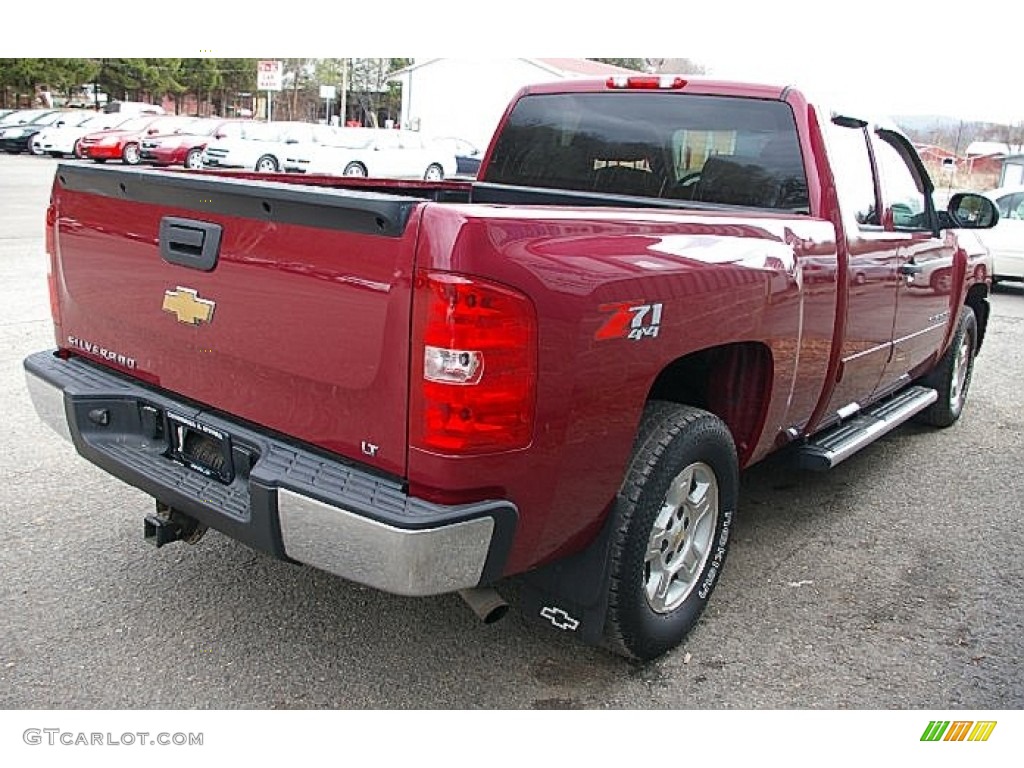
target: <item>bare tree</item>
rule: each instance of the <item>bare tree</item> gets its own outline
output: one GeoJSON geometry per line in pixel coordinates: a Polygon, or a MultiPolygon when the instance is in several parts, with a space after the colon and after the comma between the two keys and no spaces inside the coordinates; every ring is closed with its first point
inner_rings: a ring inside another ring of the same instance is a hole
{"type": "Polygon", "coordinates": [[[702,75],[707,74],[706,68],[703,64],[688,58],[643,58],[646,71],[658,74],[697,74],[702,75]]]}

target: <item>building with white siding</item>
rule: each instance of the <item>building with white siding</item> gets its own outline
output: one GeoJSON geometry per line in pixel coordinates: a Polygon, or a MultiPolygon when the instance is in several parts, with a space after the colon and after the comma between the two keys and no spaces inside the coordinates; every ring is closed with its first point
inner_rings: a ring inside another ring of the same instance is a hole
{"type": "Polygon", "coordinates": [[[603,77],[613,74],[629,74],[629,70],[587,59],[557,58],[486,58],[482,59],[458,58],[416,59],[415,64],[391,74],[390,79],[402,83],[401,119],[403,128],[420,131],[429,137],[457,137],[465,139],[485,150],[496,127],[513,96],[525,85],[568,79],[603,77]]]}

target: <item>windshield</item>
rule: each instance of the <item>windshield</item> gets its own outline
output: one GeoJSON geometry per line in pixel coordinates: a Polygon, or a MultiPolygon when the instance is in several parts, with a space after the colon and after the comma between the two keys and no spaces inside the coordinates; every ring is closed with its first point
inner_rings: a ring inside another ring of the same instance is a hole
{"type": "Polygon", "coordinates": [[[519,99],[500,135],[483,181],[496,183],[798,211],[809,212],[807,185],[794,117],[789,106],[781,101],[637,91],[608,93],[536,94],[519,99]]]}
{"type": "Polygon", "coordinates": [[[97,114],[89,117],[85,122],[81,124],[81,127],[93,130],[102,130],[115,128],[120,126],[130,119],[120,115],[112,114],[97,114]]]}
{"type": "Polygon", "coordinates": [[[49,125],[58,120],[63,114],[59,112],[46,112],[35,117],[34,119],[30,120],[28,124],[35,125],[49,125]]]}
{"type": "Polygon", "coordinates": [[[131,131],[137,131],[145,129],[154,120],[154,116],[146,116],[142,117],[135,117],[117,126],[120,130],[131,131]]]}

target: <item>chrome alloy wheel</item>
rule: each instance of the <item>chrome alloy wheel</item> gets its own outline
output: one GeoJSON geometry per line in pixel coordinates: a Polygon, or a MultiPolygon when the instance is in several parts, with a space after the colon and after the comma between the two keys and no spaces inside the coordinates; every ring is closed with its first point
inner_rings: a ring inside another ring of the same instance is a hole
{"type": "Polygon", "coordinates": [[[963,333],[955,358],[949,397],[950,407],[955,411],[959,411],[963,404],[966,394],[966,390],[969,383],[971,357],[973,345],[973,339],[970,333],[963,333]]]}
{"type": "Polygon", "coordinates": [[[661,507],[654,521],[648,543],[644,568],[644,589],[649,606],[657,613],[667,614],[679,607],[695,587],[712,550],[712,539],[719,517],[719,487],[716,475],[706,463],[698,462],[686,467],[672,480],[661,507]]]}

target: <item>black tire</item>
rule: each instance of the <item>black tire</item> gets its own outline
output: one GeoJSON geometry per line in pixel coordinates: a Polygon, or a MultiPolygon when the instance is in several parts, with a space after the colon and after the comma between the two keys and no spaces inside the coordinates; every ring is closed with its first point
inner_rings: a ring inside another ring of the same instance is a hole
{"type": "Polygon", "coordinates": [[[187,169],[202,169],[203,167],[202,157],[203,149],[201,148],[192,148],[188,152],[184,161],[184,167],[187,169]]]}
{"type": "Polygon", "coordinates": [[[427,168],[424,174],[424,180],[429,181],[440,181],[444,179],[444,170],[442,166],[433,162],[427,168]]]}
{"type": "Polygon", "coordinates": [[[343,171],[343,176],[364,178],[368,176],[367,168],[362,163],[356,162],[350,162],[345,167],[343,171]]]}
{"type": "Polygon", "coordinates": [[[255,170],[258,172],[267,173],[275,173],[279,171],[279,165],[275,157],[270,155],[266,155],[259,158],[255,166],[255,170]]]}
{"type": "Polygon", "coordinates": [[[972,376],[977,346],[978,333],[976,317],[970,305],[961,308],[957,328],[949,347],[933,370],[919,381],[922,385],[935,389],[938,393],[938,400],[918,415],[917,420],[929,425],[942,428],[949,427],[959,419],[966,401],[972,376]]]}
{"type": "Polygon", "coordinates": [[[653,659],[678,645],[698,621],[722,572],[737,508],[739,482],[738,461],[733,439],[726,425],[714,415],[700,409],[655,400],[646,407],[626,476],[615,502],[616,525],[610,555],[609,605],[604,634],[606,647],[617,653],[642,660],[653,659]],[[690,505],[694,493],[703,496],[705,504],[690,505]],[[675,492],[684,489],[686,502],[675,492]]]}

